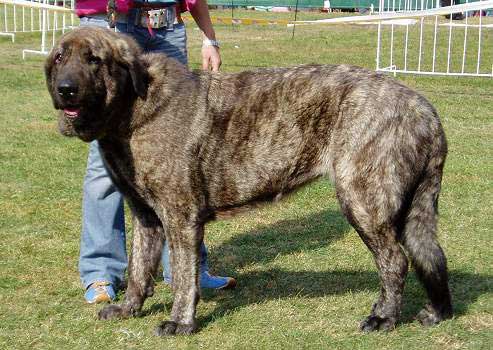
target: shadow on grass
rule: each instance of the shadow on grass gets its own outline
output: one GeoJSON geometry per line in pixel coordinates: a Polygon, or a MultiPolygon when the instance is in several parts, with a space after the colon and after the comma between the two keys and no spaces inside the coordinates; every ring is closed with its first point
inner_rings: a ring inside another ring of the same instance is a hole
{"type": "MultiPolygon", "coordinates": [[[[299,297],[312,298],[350,293],[354,293],[354,298],[358,298],[357,292],[371,291],[377,297],[380,286],[378,274],[373,262],[366,271],[343,270],[317,271],[292,271],[277,268],[266,270],[236,274],[239,283],[236,290],[216,292],[204,290],[203,297],[205,301],[214,299],[218,301],[215,309],[198,320],[201,328],[231,312],[253,304],[257,304],[281,298],[299,297]]],[[[279,255],[291,254],[313,250],[324,247],[344,236],[351,228],[340,212],[328,210],[304,218],[285,220],[270,226],[260,226],[249,232],[237,235],[216,248],[221,262],[234,268],[256,263],[263,264],[273,260],[279,255]]],[[[469,273],[458,271],[450,271],[450,280],[455,316],[466,314],[469,307],[482,295],[493,291],[493,276],[469,273]]],[[[425,293],[411,268],[406,280],[401,323],[413,322],[414,317],[427,301],[425,293]]],[[[148,310],[144,310],[143,315],[171,310],[171,303],[155,303],[148,310]]],[[[363,313],[366,317],[372,306],[370,301],[363,313]]],[[[347,312],[359,312],[352,310],[347,312]]]]}
{"type": "MultiPolygon", "coordinates": [[[[209,324],[224,316],[249,305],[263,303],[273,300],[288,298],[315,298],[333,295],[341,295],[352,292],[354,298],[358,298],[358,292],[373,292],[376,299],[380,286],[377,271],[363,271],[337,270],[322,272],[297,272],[278,269],[269,269],[271,270],[241,274],[237,276],[240,282],[236,290],[213,292],[207,291],[203,297],[204,301],[216,299],[217,305],[215,309],[206,315],[198,318],[199,328],[204,328],[209,324]]],[[[456,271],[450,271],[450,279],[455,317],[467,314],[470,305],[474,304],[481,295],[493,292],[493,276],[484,274],[475,274],[456,271]]],[[[428,301],[425,294],[414,273],[410,271],[407,278],[400,324],[414,323],[414,317],[428,301]]],[[[171,301],[165,304],[157,302],[142,312],[141,316],[159,313],[168,314],[172,307],[171,301]]],[[[369,314],[373,300],[363,307],[362,318],[369,314]]],[[[352,308],[348,310],[343,310],[349,305],[341,305],[341,312],[361,312],[352,308]]],[[[320,315],[320,317],[329,317],[332,315],[320,315]]]]}
{"type": "MultiPolygon", "coordinates": [[[[266,271],[242,274],[237,277],[240,282],[237,290],[228,292],[224,291],[221,299],[214,311],[198,320],[202,327],[206,327],[210,323],[224,315],[252,304],[259,304],[272,300],[295,297],[312,298],[353,293],[354,298],[358,298],[357,292],[372,291],[376,299],[380,286],[377,271],[364,271],[336,270],[324,272],[297,272],[278,269],[271,269],[266,271]]],[[[493,292],[493,276],[450,271],[450,284],[452,292],[454,311],[454,316],[465,315],[470,307],[481,295],[493,292]]],[[[428,301],[424,291],[411,270],[406,280],[402,313],[399,323],[404,324],[413,322],[415,316],[428,301]]],[[[365,307],[364,316],[370,313],[373,301],[365,307]]],[[[205,300],[215,298],[206,295],[205,300]]],[[[352,308],[346,312],[358,312],[352,308]]],[[[322,315],[319,317],[330,317],[330,315],[322,315]]],[[[340,307],[347,308],[347,304],[340,307]]]]}
{"type": "Polygon", "coordinates": [[[227,265],[237,268],[256,263],[261,264],[274,260],[277,256],[305,252],[325,247],[343,237],[351,228],[340,212],[332,210],[327,210],[305,217],[279,221],[273,225],[259,226],[250,231],[235,236],[211,251],[217,251],[222,265],[227,265]]]}
{"type": "MultiPolygon", "coordinates": [[[[259,226],[253,230],[234,236],[231,240],[224,242],[221,246],[211,249],[212,256],[220,256],[221,265],[236,268],[255,263],[264,264],[274,259],[279,255],[284,255],[308,251],[324,247],[339,239],[349,230],[350,226],[340,212],[332,210],[327,210],[305,217],[279,221],[273,225],[259,226]]],[[[262,278],[258,276],[250,277],[243,275],[234,275],[240,280],[241,286],[249,286],[247,290],[255,283],[262,281],[269,283],[269,276],[262,278]]],[[[142,312],[142,316],[171,309],[172,304],[155,303],[149,309],[142,312]]],[[[204,290],[202,298],[206,300],[214,297],[215,291],[204,290]]],[[[162,273],[158,272],[157,283],[162,282],[162,273]]]]}
{"type": "MultiPolygon", "coordinates": [[[[219,297],[221,300],[215,310],[200,320],[202,327],[231,311],[252,304],[260,303],[281,298],[298,297],[310,298],[370,291],[378,295],[380,284],[376,268],[372,262],[367,271],[335,270],[323,272],[317,271],[291,271],[280,269],[273,269],[244,273],[236,276],[239,282],[238,288],[234,291],[226,291],[219,297]]],[[[254,263],[263,264],[273,260],[279,255],[283,255],[304,252],[324,247],[344,236],[351,228],[341,213],[333,210],[327,210],[304,218],[285,220],[270,226],[262,226],[234,237],[216,249],[229,266],[238,267],[254,263]]],[[[482,295],[493,291],[493,276],[454,271],[450,271],[450,283],[455,315],[463,315],[474,302],[482,295]]],[[[401,323],[413,322],[414,317],[428,301],[423,288],[410,267],[406,282],[401,323]]],[[[203,294],[204,301],[217,297],[214,293],[207,292],[203,294]]],[[[365,314],[370,311],[372,305],[368,304],[365,314]]]]}

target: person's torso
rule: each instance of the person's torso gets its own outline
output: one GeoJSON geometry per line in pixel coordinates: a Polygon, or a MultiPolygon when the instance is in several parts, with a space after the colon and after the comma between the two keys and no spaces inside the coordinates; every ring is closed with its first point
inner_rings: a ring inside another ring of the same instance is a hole
{"type": "MultiPolygon", "coordinates": [[[[138,7],[161,8],[175,5],[180,2],[177,0],[114,0],[116,7],[117,13],[127,13],[130,8],[138,7]]],[[[108,0],[77,0],[75,6],[76,14],[80,17],[84,16],[88,16],[96,14],[104,14],[107,12],[108,4],[108,0]]]]}

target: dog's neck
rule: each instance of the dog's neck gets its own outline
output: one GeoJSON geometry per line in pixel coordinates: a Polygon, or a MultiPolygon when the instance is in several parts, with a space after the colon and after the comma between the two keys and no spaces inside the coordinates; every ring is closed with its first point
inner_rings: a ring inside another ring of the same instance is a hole
{"type": "Polygon", "coordinates": [[[134,114],[135,106],[140,98],[136,94],[131,88],[127,88],[121,99],[115,99],[118,103],[111,104],[107,109],[108,117],[107,129],[113,137],[119,137],[127,138],[134,128],[132,120],[134,114]]]}

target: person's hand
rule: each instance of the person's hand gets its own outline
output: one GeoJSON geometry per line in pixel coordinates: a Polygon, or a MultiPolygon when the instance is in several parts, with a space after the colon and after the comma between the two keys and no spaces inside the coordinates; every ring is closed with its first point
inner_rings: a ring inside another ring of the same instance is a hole
{"type": "Polygon", "coordinates": [[[219,48],[215,46],[203,46],[202,49],[202,68],[205,70],[211,70],[214,72],[218,72],[221,65],[221,59],[219,51],[219,48]]]}

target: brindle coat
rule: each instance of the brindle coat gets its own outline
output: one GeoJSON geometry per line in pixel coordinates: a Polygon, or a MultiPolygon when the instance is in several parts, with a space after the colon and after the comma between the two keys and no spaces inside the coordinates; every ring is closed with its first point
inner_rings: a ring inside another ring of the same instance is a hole
{"type": "Polygon", "coordinates": [[[452,315],[445,256],[436,239],[437,204],[447,147],[443,130],[435,110],[424,97],[386,76],[360,68],[346,65],[307,65],[290,68],[276,68],[230,74],[223,73],[191,72],[173,60],[157,54],[143,55],[133,40],[108,30],[91,28],[82,28],[64,35],[47,59],[46,68],[47,83],[56,109],[60,110],[59,128],[63,135],[77,136],[86,142],[97,139],[111,176],[128,201],[133,212],[134,234],[129,270],[128,288],[122,305],[109,305],[98,314],[101,319],[132,316],[140,312],[145,298],[153,294],[153,278],[159,262],[164,239],[169,240],[173,285],[175,296],[170,319],[157,327],[157,334],[188,334],[196,330],[195,310],[199,298],[198,271],[198,254],[206,223],[217,215],[259,202],[274,199],[318,177],[327,175],[333,180],[342,211],[374,256],[382,284],[381,293],[370,314],[360,325],[364,331],[393,329],[399,317],[404,281],[408,268],[407,252],[431,301],[416,317],[425,325],[434,324],[452,315]]]}

